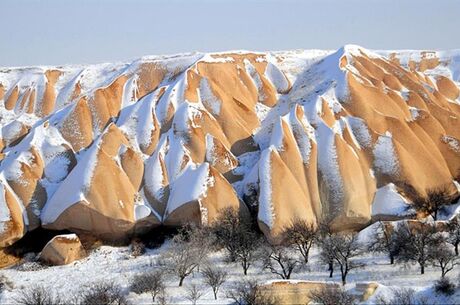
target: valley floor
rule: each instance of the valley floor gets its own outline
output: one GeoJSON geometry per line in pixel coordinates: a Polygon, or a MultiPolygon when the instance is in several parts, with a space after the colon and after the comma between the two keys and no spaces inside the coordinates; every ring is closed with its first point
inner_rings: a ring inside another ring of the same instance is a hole
{"type": "MultiPolygon", "coordinates": [[[[135,275],[155,268],[159,254],[169,246],[167,243],[157,249],[148,249],[146,253],[136,258],[131,257],[129,247],[117,247],[103,246],[93,251],[88,257],[65,266],[46,267],[36,271],[20,271],[17,266],[0,271],[5,276],[12,282],[14,288],[7,288],[0,297],[1,304],[11,304],[24,287],[37,284],[57,292],[67,299],[78,292],[81,288],[100,281],[113,281],[128,292],[131,279],[135,275]]],[[[388,260],[385,256],[368,255],[358,258],[367,265],[363,269],[352,270],[348,279],[347,290],[352,290],[357,282],[375,281],[381,284],[374,295],[362,304],[375,304],[376,300],[379,295],[391,296],[392,288],[411,288],[417,291],[417,294],[427,296],[430,304],[460,304],[460,292],[457,288],[457,293],[449,298],[436,295],[432,289],[433,282],[439,278],[440,272],[439,268],[428,267],[424,275],[420,275],[418,265],[406,265],[400,264],[390,265],[388,260]]],[[[229,278],[219,293],[217,302],[214,299],[211,289],[205,286],[198,271],[184,280],[184,287],[178,287],[178,279],[172,276],[167,276],[167,292],[170,299],[170,304],[191,304],[186,298],[186,287],[193,283],[203,287],[205,293],[197,304],[231,304],[232,300],[225,297],[227,291],[233,287],[237,282],[245,278],[239,265],[224,262],[224,252],[218,252],[211,255],[210,264],[222,266],[229,274],[229,278]]],[[[328,276],[327,266],[319,263],[318,250],[314,249],[308,266],[293,275],[292,280],[332,281],[341,282],[339,269],[331,280],[328,276]]],[[[260,283],[281,279],[258,265],[250,268],[248,278],[257,279],[260,283]]],[[[152,302],[149,294],[137,295],[130,292],[127,299],[135,304],[148,304],[152,302]]],[[[460,278],[460,265],[447,275],[457,283],[460,278]]]]}

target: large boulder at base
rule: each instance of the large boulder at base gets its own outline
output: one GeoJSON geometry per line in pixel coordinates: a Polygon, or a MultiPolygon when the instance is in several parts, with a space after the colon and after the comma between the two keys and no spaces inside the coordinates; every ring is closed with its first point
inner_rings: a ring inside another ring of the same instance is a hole
{"type": "Polygon", "coordinates": [[[43,249],[40,255],[40,260],[46,263],[53,265],[65,265],[73,262],[85,256],[85,251],[80,241],[80,240],[76,234],[66,234],[64,235],[58,235],[48,242],[43,249]]]}
{"type": "Polygon", "coordinates": [[[262,291],[275,297],[276,297],[279,305],[288,304],[307,304],[311,301],[309,296],[312,291],[326,287],[327,289],[336,290],[340,288],[340,285],[337,283],[328,282],[304,281],[275,281],[268,284],[262,286],[262,291]]]}

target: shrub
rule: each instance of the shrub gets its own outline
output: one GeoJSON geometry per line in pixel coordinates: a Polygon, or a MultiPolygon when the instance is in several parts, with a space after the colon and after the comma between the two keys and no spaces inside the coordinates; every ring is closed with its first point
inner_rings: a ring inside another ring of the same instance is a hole
{"type": "Polygon", "coordinates": [[[137,294],[150,293],[152,298],[152,301],[155,302],[156,295],[157,297],[165,287],[163,279],[163,275],[161,271],[154,271],[150,272],[139,274],[134,277],[131,283],[131,291],[137,294]]]}
{"type": "Polygon", "coordinates": [[[227,297],[232,299],[237,305],[274,305],[279,304],[278,300],[274,297],[268,294],[263,292],[259,285],[257,281],[253,280],[247,280],[238,283],[234,288],[227,293],[227,297]]]}
{"type": "Polygon", "coordinates": [[[200,287],[194,284],[191,284],[187,289],[186,299],[190,301],[193,304],[191,305],[196,305],[197,301],[202,297],[204,293],[200,287]]]}
{"type": "Polygon", "coordinates": [[[130,247],[130,252],[133,257],[137,257],[142,255],[146,252],[146,248],[144,243],[141,241],[136,239],[132,241],[130,247]]]}
{"type": "Polygon", "coordinates": [[[25,272],[38,271],[46,268],[46,266],[39,262],[25,262],[17,267],[17,270],[25,272]]]}
{"type": "Polygon", "coordinates": [[[99,282],[90,287],[85,291],[82,292],[80,296],[80,303],[87,305],[102,305],[100,304],[109,305],[125,305],[129,304],[126,299],[120,287],[115,285],[113,282],[99,282]]]}
{"type": "Polygon", "coordinates": [[[4,289],[8,288],[10,289],[14,287],[14,285],[5,275],[1,274],[0,275],[0,294],[2,293],[4,289]]]}
{"type": "Polygon", "coordinates": [[[377,303],[377,304],[388,305],[402,304],[407,305],[422,305],[426,304],[427,305],[428,303],[427,299],[422,297],[417,298],[415,295],[415,291],[413,289],[401,288],[402,289],[397,289],[393,291],[393,297],[389,300],[383,297],[378,298],[377,303]]]}
{"type": "Polygon", "coordinates": [[[355,304],[352,296],[348,293],[342,288],[323,287],[318,289],[311,291],[309,295],[310,300],[317,304],[326,305],[351,305],[355,304]]]}
{"type": "Polygon", "coordinates": [[[434,283],[434,288],[437,294],[443,294],[449,296],[455,293],[455,284],[447,277],[442,277],[434,283]]]}
{"type": "Polygon", "coordinates": [[[61,299],[59,295],[55,294],[48,289],[45,289],[43,286],[35,285],[19,290],[19,294],[14,299],[15,303],[21,305],[55,305],[66,304],[61,299]]]}

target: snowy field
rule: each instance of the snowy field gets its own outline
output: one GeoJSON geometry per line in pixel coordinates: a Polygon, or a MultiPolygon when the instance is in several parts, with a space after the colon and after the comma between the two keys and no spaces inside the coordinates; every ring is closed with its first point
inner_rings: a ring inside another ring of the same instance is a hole
{"type": "MultiPolygon", "coordinates": [[[[48,267],[37,271],[20,271],[13,267],[1,271],[14,285],[14,289],[6,289],[1,297],[1,304],[11,304],[22,288],[37,284],[57,292],[65,298],[69,298],[83,287],[88,286],[100,281],[112,281],[122,287],[124,291],[128,293],[131,279],[136,274],[157,268],[157,261],[160,253],[169,246],[167,242],[159,249],[148,249],[146,253],[135,258],[130,255],[129,247],[117,247],[103,246],[93,251],[88,257],[65,266],[48,267]]],[[[433,282],[440,277],[440,270],[431,266],[427,268],[424,275],[420,275],[418,265],[408,265],[400,264],[390,265],[388,259],[382,255],[365,255],[357,259],[366,264],[365,268],[352,270],[347,279],[346,290],[352,290],[357,282],[376,281],[381,284],[374,296],[362,304],[375,304],[376,300],[379,295],[391,296],[391,288],[411,288],[417,291],[417,296],[428,296],[430,304],[460,304],[460,292],[458,288],[456,294],[448,298],[436,295],[432,288],[433,282]]],[[[225,269],[229,273],[229,278],[219,292],[217,301],[214,300],[212,290],[203,283],[200,273],[196,272],[185,279],[183,287],[178,287],[178,279],[172,275],[167,275],[167,293],[171,304],[191,304],[185,297],[189,285],[194,284],[198,285],[206,292],[197,304],[232,304],[232,300],[225,297],[227,291],[233,287],[237,282],[245,278],[240,265],[224,262],[224,251],[211,254],[209,261],[213,266],[217,265],[225,269]]],[[[310,261],[307,267],[291,276],[293,280],[330,281],[326,265],[319,263],[318,249],[314,248],[312,252],[310,261]]],[[[250,268],[247,278],[256,279],[261,283],[281,279],[267,270],[262,270],[260,263],[250,268]]],[[[130,292],[127,299],[134,304],[152,304],[150,294],[137,295],[130,292]]],[[[460,276],[460,265],[447,275],[457,283],[460,276]]],[[[340,271],[336,270],[333,281],[340,282],[340,271]]]]}

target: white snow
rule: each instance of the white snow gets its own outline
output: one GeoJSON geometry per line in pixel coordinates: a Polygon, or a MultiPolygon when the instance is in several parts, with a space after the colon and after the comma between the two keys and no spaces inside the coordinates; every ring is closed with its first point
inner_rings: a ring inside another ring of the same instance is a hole
{"type": "Polygon", "coordinates": [[[171,214],[175,210],[184,204],[193,201],[198,200],[206,196],[206,192],[211,183],[209,172],[209,164],[205,162],[196,169],[189,167],[171,183],[171,193],[166,208],[165,215],[171,214]]]}
{"type": "Polygon", "coordinates": [[[271,166],[271,153],[276,153],[276,147],[270,147],[262,151],[259,163],[258,164],[258,170],[260,190],[259,196],[258,219],[264,223],[270,228],[272,228],[274,224],[275,213],[274,212],[274,207],[272,201],[271,166]]]}
{"type": "Polygon", "coordinates": [[[379,136],[373,150],[374,158],[374,168],[379,172],[383,174],[392,175],[396,175],[399,171],[399,164],[395,150],[391,133],[387,131],[384,135],[379,136]]]}
{"type": "Polygon", "coordinates": [[[395,185],[392,182],[382,187],[377,190],[374,199],[372,203],[372,216],[381,215],[390,216],[403,216],[408,214],[410,207],[407,200],[397,192],[395,185]]]}

